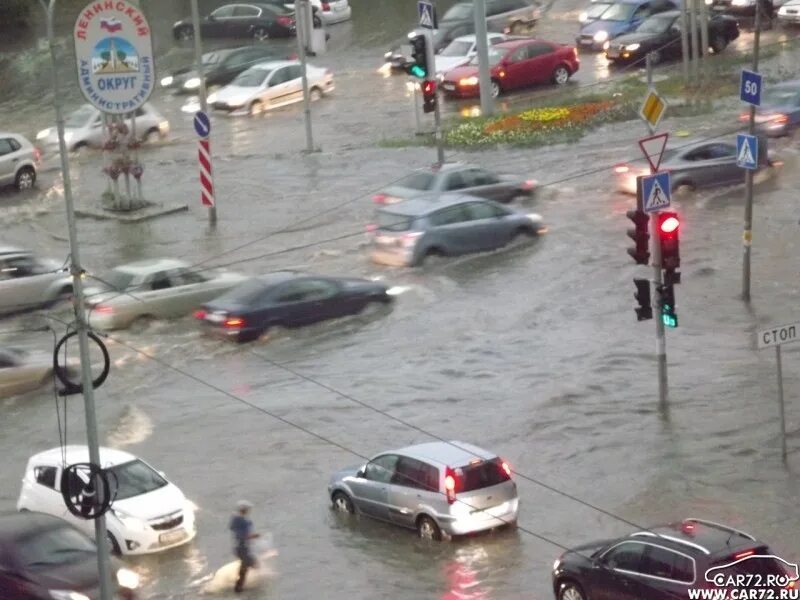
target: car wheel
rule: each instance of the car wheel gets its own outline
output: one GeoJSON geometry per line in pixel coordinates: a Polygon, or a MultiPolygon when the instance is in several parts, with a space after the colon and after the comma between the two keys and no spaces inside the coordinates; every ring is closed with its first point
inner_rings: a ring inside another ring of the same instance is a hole
{"type": "Polygon", "coordinates": [[[269,31],[263,27],[256,27],[253,32],[253,38],[258,41],[263,41],[269,39],[270,37],[269,31]]]}
{"type": "Polygon", "coordinates": [[[581,588],[578,584],[570,581],[568,581],[560,584],[558,592],[558,600],[586,600],[586,597],[581,588]]]}
{"type": "Polygon", "coordinates": [[[179,41],[188,41],[194,39],[194,32],[192,27],[181,27],[177,32],[176,36],[179,41]]]}
{"type": "Polygon", "coordinates": [[[502,91],[499,82],[495,80],[491,80],[490,86],[491,96],[493,98],[498,98],[502,91]]]}
{"type": "Polygon", "coordinates": [[[718,34],[712,37],[711,44],[711,48],[716,55],[721,52],[728,46],[728,40],[723,36],[718,34]]]}
{"type": "Polygon", "coordinates": [[[563,85],[567,83],[570,77],[570,73],[568,69],[564,66],[560,64],[554,71],[552,76],[553,82],[559,85],[563,85]]]}
{"type": "Polygon", "coordinates": [[[263,113],[263,104],[259,101],[255,101],[250,104],[249,114],[252,116],[257,116],[263,113]]]}
{"type": "Polygon", "coordinates": [[[71,286],[65,286],[59,290],[53,300],[53,305],[61,302],[68,302],[72,300],[73,295],[73,291],[71,286]]]}
{"type": "Polygon", "coordinates": [[[32,188],[36,180],[36,173],[34,169],[30,167],[23,167],[17,174],[15,180],[15,185],[18,190],[26,190],[32,188]]]}
{"type": "Polygon", "coordinates": [[[438,262],[446,255],[440,248],[434,247],[426,250],[420,262],[424,264],[430,264],[438,262]]]}
{"type": "Polygon", "coordinates": [[[317,101],[322,99],[323,95],[322,91],[317,87],[312,87],[309,92],[309,97],[310,101],[317,101]]]}
{"type": "Polygon", "coordinates": [[[70,150],[73,152],[80,158],[84,158],[88,152],[89,148],[88,144],[84,142],[79,142],[70,150]]]}
{"type": "Polygon", "coordinates": [[[526,238],[533,237],[535,234],[532,228],[520,227],[513,232],[509,243],[514,243],[518,241],[522,238],[526,238]]]}
{"type": "Polygon", "coordinates": [[[148,330],[156,319],[151,315],[143,315],[134,319],[131,324],[129,328],[131,332],[136,334],[140,334],[148,330]]]}
{"type": "Polygon", "coordinates": [[[662,59],[662,55],[660,50],[654,50],[649,52],[650,58],[650,63],[652,67],[660,63],[662,59]]]}
{"type": "Polygon", "coordinates": [[[106,533],[107,537],[108,548],[111,553],[116,556],[121,556],[121,551],[120,547],[115,538],[111,532],[107,531],[106,533]]]}
{"type": "Polygon", "coordinates": [[[160,139],[160,133],[156,127],[147,131],[143,138],[144,143],[152,144],[160,139]]]}
{"type": "Polygon", "coordinates": [[[332,496],[332,507],[338,512],[353,514],[355,513],[355,508],[353,502],[347,494],[341,491],[336,491],[332,496]]]}
{"type": "Polygon", "coordinates": [[[418,535],[421,539],[438,541],[441,540],[441,530],[435,521],[430,517],[426,515],[421,515],[417,521],[417,531],[418,535]]]}

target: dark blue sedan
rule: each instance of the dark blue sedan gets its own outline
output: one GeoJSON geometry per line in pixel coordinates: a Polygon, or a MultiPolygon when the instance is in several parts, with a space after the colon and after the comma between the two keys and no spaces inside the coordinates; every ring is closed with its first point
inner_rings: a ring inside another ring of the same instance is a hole
{"type": "Polygon", "coordinates": [[[195,317],[201,320],[205,331],[243,342],[255,340],[273,327],[295,328],[325,320],[359,313],[371,303],[389,304],[392,298],[386,285],[372,281],[352,278],[338,278],[287,271],[283,271],[257,277],[244,283],[214,300],[205,304],[195,313],[195,317]]]}
{"type": "MultiPolygon", "coordinates": [[[[757,133],[771,137],[779,137],[792,134],[800,125],[800,79],[778,83],[764,88],[760,106],[756,108],[756,115],[755,120],[757,133]]],[[[740,116],[740,120],[744,122],[749,121],[749,110],[740,116]]]]}

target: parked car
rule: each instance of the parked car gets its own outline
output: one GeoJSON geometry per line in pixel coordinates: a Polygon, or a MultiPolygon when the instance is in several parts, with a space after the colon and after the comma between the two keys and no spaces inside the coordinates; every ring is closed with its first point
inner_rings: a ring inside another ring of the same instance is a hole
{"type": "MultiPolygon", "coordinates": [[[[48,353],[33,353],[19,348],[5,347],[0,347],[0,397],[7,397],[25,393],[39,388],[46,384],[52,384],[53,364],[52,352],[48,353]]],[[[77,377],[79,372],[79,363],[71,359],[67,365],[68,375],[77,377]]]]}
{"type": "MultiPolygon", "coordinates": [[[[757,107],[755,120],[757,133],[769,137],[777,137],[794,134],[800,124],[800,80],[792,80],[778,83],[765,87],[762,92],[761,105],[757,107]]],[[[744,122],[749,121],[749,111],[740,115],[740,121],[744,122]]]]}
{"type": "MultiPolygon", "coordinates": [[[[720,141],[703,141],[666,149],[659,169],[670,171],[670,184],[672,192],[690,191],[699,188],[729,185],[744,182],[745,170],[737,165],[737,149],[735,143],[720,141]]],[[[628,164],[619,164],[614,167],[617,178],[617,189],[625,193],[636,194],[636,176],[650,174],[650,170],[628,164]]],[[[766,139],[761,139],[759,145],[761,149],[758,159],[762,169],[777,167],[782,164],[773,155],[771,151],[763,151],[767,148],[766,139]]]]}
{"type": "Polygon", "coordinates": [[[458,192],[492,200],[503,203],[508,203],[519,198],[533,198],[536,191],[536,182],[531,179],[524,179],[518,176],[501,174],[496,174],[471,164],[458,162],[435,165],[430,168],[417,170],[373,196],[373,201],[378,204],[392,204],[422,195],[429,196],[433,193],[458,192]]]}
{"type": "MultiPolygon", "coordinates": [[[[721,13],[744,19],[754,19],[756,10],[756,0],[712,0],[710,8],[713,13],[721,13]]],[[[761,25],[762,29],[770,28],[772,24],[772,19],[775,15],[777,10],[782,7],[786,0],[762,0],[761,4],[762,8],[761,14],[762,20],[761,25]]]]}
{"type": "MultiPolygon", "coordinates": [[[[489,55],[491,95],[496,98],[502,93],[535,84],[550,82],[562,85],[568,82],[570,78],[579,68],[580,64],[577,49],[570,46],[534,39],[525,39],[499,43],[490,48],[489,55]]],[[[447,97],[463,98],[476,97],[480,95],[479,84],[478,58],[474,57],[467,65],[455,68],[444,75],[441,86],[443,92],[447,97]]]]}
{"type": "MultiPolygon", "coordinates": [[[[644,61],[647,54],[651,55],[651,64],[657,64],[665,59],[678,58],[682,56],[680,21],[680,11],[667,11],[648,18],[632,33],[622,35],[606,43],[605,57],[616,64],[626,64],[644,61]]],[[[722,52],[730,42],[738,38],[740,33],[737,20],[724,15],[714,15],[708,21],[708,33],[709,45],[716,54],[722,52]]]]}
{"type": "Polygon", "coordinates": [[[780,23],[786,25],[795,25],[800,24],[800,0],[789,0],[782,5],[781,5],[777,12],[777,18],[780,23]]]}
{"type": "MultiPolygon", "coordinates": [[[[261,41],[276,37],[288,37],[296,35],[296,25],[294,12],[282,6],[265,3],[243,3],[222,5],[200,20],[201,37],[209,37],[250,38],[261,41]]],[[[173,26],[173,34],[176,40],[191,40],[194,36],[194,32],[191,17],[177,22],[173,26]]]]}
{"type": "MultiPolygon", "coordinates": [[[[0,588],[3,600],[93,600],[99,598],[100,582],[97,567],[97,547],[92,540],[76,528],[57,517],[39,513],[0,515],[0,588]]],[[[122,566],[118,559],[111,559],[112,591],[117,599],[132,600],[139,585],[139,576],[133,571],[122,566]]]]}
{"type": "Polygon", "coordinates": [[[252,341],[275,327],[298,327],[321,321],[360,313],[371,303],[389,304],[393,299],[385,285],[372,281],[353,278],[330,277],[289,271],[281,271],[252,279],[213,301],[206,303],[194,314],[201,322],[205,332],[242,342],[252,341]]]}
{"type": "MultiPolygon", "coordinates": [[[[298,61],[274,61],[257,64],[248,69],[235,78],[231,84],[210,95],[208,100],[215,110],[234,115],[248,114],[257,115],[268,110],[303,101],[302,66],[298,61]]],[[[310,101],[317,101],[335,90],[333,75],[330,70],[307,64],[306,69],[310,101]]]]}
{"type": "MultiPolygon", "coordinates": [[[[706,573],[719,572],[731,581],[759,582],[766,597],[778,597],[789,582],[798,576],[794,573],[789,574],[782,562],[773,557],[762,557],[772,554],[767,545],[749,534],[724,525],[691,517],[683,521],[636,532],[624,537],[585,544],[563,554],[555,561],[552,572],[553,590],[557,600],[589,600],[595,598],[669,600],[687,597],[687,589],[718,589],[717,585],[705,578],[706,573]],[[780,579],[785,584],[769,586],[768,576],[773,582],[780,579]]],[[[739,587],[750,591],[756,590],[747,583],[739,587]]]]}
{"type": "Polygon", "coordinates": [[[598,0],[591,3],[587,9],[579,14],[579,23],[584,24],[592,22],[600,18],[603,13],[613,4],[613,0],[605,1],[598,0]]]}
{"type": "Polygon", "coordinates": [[[13,185],[20,191],[32,188],[36,182],[37,174],[37,167],[40,163],[41,153],[22,135],[6,132],[0,132],[0,186],[13,185]]]}
{"type": "Polygon", "coordinates": [[[588,49],[601,50],[606,42],[626,33],[634,31],[646,18],[658,13],[676,10],[680,7],[670,0],[619,0],[606,9],[599,18],[582,26],[576,38],[576,42],[581,49],[588,49]]]}
{"type": "Polygon", "coordinates": [[[48,306],[59,300],[72,296],[72,279],[63,261],[38,258],[31,251],[9,246],[0,246],[0,314],[10,314],[48,306]]]}
{"type": "Polygon", "coordinates": [[[505,246],[519,236],[533,236],[545,230],[541,216],[515,211],[495,202],[464,194],[443,194],[436,197],[420,197],[377,209],[377,223],[371,226],[370,256],[374,262],[394,266],[417,266],[432,256],[448,256],[495,249],[505,246]]]}
{"type": "MultiPolygon", "coordinates": [[[[448,71],[454,68],[468,63],[471,59],[477,55],[477,42],[475,34],[469,34],[455,39],[443,49],[440,53],[435,56],[435,73],[441,78],[448,71]]],[[[497,33],[489,33],[487,37],[488,46],[491,46],[504,41],[508,39],[505,34],[497,33]]]]}
{"type": "MultiPolygon", "coordinates": [[[[188,543],[196,536],[195,507],[174,484],[168,481],[165,476],[142,460],[124,451],[100,447],[100,466],[110,471],[112,484],[116,493],[106,520],[109,544],[114,554],[137,555],[158,552],[188,543]]],[[[88,446],[68,445],[51,449],[32,456],[27,463],[16,510],[40,512],[62,518],[88,535],[94,535],[94,522],[76,517],[66,508],[61,492],[61,477],[65,459],[67,465],[89,462],[88,446]]]]}
{"type": "MultiPolygon", "coordinates": [[[[101,111],[89,104],[85,104],[65,118],[65,142],[69,151],[75,151],[87,147],[100,148],[104,143],[106,135],[101,111]]],[[[136,123],[136,135],[139,140],[145,142],[153,142],[166,138],[170,130],[169,121],[160,114],[151,103],[147,103],[135,111],[136,123]]],[[[58,151],[58,136],[56,127],[50,127],[38,132],[36,137],[38,142],[48,151],[58,151]]],[[[127,141],[133,137],[133,113],[128,113],[124,119],[129,133],[123,138],[127,141]]]]}
{"type": "MultiPolygon", "coordinates": [[[[313,8],[315,17],[318,16],[325,25],[330,25],[339,23],[350,19],[352,15],[352,9],[349,4],[349,0],[334,0],[330,1],[318,0],[310,0],[313,8]]],[[[286,6],[291,10],[295,10],[295,3],[287,3],[286,6]]]]}
{"type": "Polygon", "coordinates": [[[363,465],[344,469],[331,476],[327,491],[335,510],[347,513],[358,513],[417,531],[420,538],[438,540],[444,536],[459,536],[516,524],[519,506],[516,483],[512,480],[510,466],[493,452],[459,441],[438,441],[410,446],[376,455],[363,465]]]}
{"type": "MultiPolygon", "coordinates": [[[[234,78],[247,69],[256,64],[269,60],[280,60],[294,57],[280,56],[274,49],[260,45],[240,47],[216,50],[202,55],[203,69],[207,90],[212,91],[221,86],[229,84],[234,78]]],[[[179,68],[167,73],[160,81],[161,86],[172,90],[178,93],[187,93],[194,92],[199,89],[201,82],[199,75],[193,65],[179,68]]]]}
{"type": "Polygon", "coordinates": [[[201,303],[217,297],[246,280],[245,276],[233,272],[210,270],[194,270],[182,261],[171,259],[156,259],[135,262],[117,267],[104,277],[100,283],[85,290],[89,313],[88,318],[92,326],[105,330],[124,329],[132,325],[143,326],[152,319],[178,317],[190,314],[201,303]]]}

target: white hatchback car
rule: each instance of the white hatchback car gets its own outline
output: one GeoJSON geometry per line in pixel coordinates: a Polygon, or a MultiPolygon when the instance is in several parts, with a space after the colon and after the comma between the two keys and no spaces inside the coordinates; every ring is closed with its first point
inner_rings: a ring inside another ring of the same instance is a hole
{"type": "MultiPolygon", "coordinates": [[[[167,480],[165,476],[140,459],[126,452],[100,447],[100,465],[114,474],[118,486],[115,500],[106,516],[109,542],[114,552],[125,555],[134,555],[158,552],[187,543],[196,536],[194,504],[187,500],[179,488],[167,480]]],[[[41,512],[62,518],[92,537],[94,533],[94,522],[73,516],[66,507],[60,491],[62,468],[62,449],[58,447],[37,454],[29,459],[22,482],[21,492],[17,504],[17,510],[41,512]]],[[[67,464],[86,463],[90,461],[87,446],[70,445],[65,448],[67,464]]]]}
{"type": "MultiPolygon", "coordinates": [[[[242,114],[256,115],[270,109],[302,101],[303,97],[301,64],[297,61],[271,61],[255,65],[242,73],[229,85],[210,95],[208,101],[215,110],[235,115],[242,114]]],[[[332,71],[307,64],[306,69],[310,100],[315,101],[335,90],[332,71]]]]}
{"type": "Polygon", "coordinates": [[[0,187],[7,185],[13,185],[19,190],[30,189],[35,183],[37,175],[36,168],[40,161],[40,152],[24,137],[17,134],[0,132],[0,187]]]}
{"type": "Polygon", "coordinates": [[[57,260],[39,258],[29,251],[9,246],[0,246],[0,314],[8,314],[21,312],[49,305],[72,295],[72,279],[65,264],[57,260]]]}

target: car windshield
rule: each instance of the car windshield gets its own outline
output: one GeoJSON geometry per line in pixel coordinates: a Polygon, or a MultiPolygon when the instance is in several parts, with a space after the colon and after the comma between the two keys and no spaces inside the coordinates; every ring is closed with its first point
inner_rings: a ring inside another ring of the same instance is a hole
{"type": "Polygon", "coordinates": [[[472,4],[465,3],[461,3],[453,6],[446,12],[442,18],[442,21],[453,20],[471,19],[473,13],[472,4]]]}
{"type": "Polygon", "coordinates": [[[417,190],[430,190],[433,186],[434,176],[431,172],[420,172],[414,173],[399,181],[397,184],[400,187],[417,190]]]}
{"type": "MultiPolygon", "coordinates": [[[[492,66],[499,64],[505,55],[505,52],[495,49],[490,48],[488,53],[489,65],[492,66]]],[[[479,57],[475,56],[470,60],[469,65],[478,65],[479,57]]]]}
{"type": "Polygon", "coordinates": [[[794,88],[783,87],[783,88],[778,87],[770,89],[768,87],[763,93],[763,100],[761,104],[777,106],[793,104],[798,96],[798,90],[794,88]]]}
{"type": "Polygon", "coordinates": [[[466,41],[459,41],[457,40],[450,43],[440,54],[441,56],[456,57],[466,56],[472,47],[472,42],[466,41]]]}
{"type": "Polygon", "coordinates": [[[258,87],[266,80],[271,71],[266,69],[257,68],[253,68],[245,71],[238,76],[233,80],[232,85],[244,87],[258,87]]]}
{"type": "Polygon", "coordinates": [[[667,31],[675,20],[675,18],[671,16],[656,15],[645,20],[636,30],[637,32],[644,33],[663,33],[667,31]]]}
{"type": "Polygon", "coordinates": [[[459,483],[457,489],[460,492],[466,492],[473,491],[500,484],[510,479],[509,475],[502,466],[502,461],[498,458],[481,462],[477,464],[462,467],[455,470],[459,483]]]}
{"type": "Polygon", "coordinates": [[[103,286],[113,290],[123,291],[129,288],[135,277],[133,273],[119,269],[114,269],[103,278],[103,286]]]}
{"type": "Polygon", "coordinates": [[[141,460],[137,459],[132,461],[118,465],[109,469],[117,485],[116,501],[122,500],[151,492],[168,485],[167,481],[158,473],[141,460]]]}
{"type": "Polygon", "coordinates": [[[637,7],[636,5],[628,3],[615,3],[602,13],[600,17],[602,20],[613,21],[628,21],[637,7]]]}
{"type": "Polygon", "coordinates": [[[91,117],[95,115],[96,111],[95,108],[89,105],[85,105],[70,114],[65,120],[65,127],[70,128],[76,128],[85,126],[91,117]]]}
{"type": "Polygon", "coordinates": [[[21,564],[26,569],[35,570],[47,570],[54,566],[67,565],[86,559],[87,555],[92,555],[96,553],[96,548],[90,539],[70,527],[60,527],[38,532],[32,536],[16,540],[15,545],[17,555],[21,564]]]}
{"type": "Polygon", "coordinates": [[[220,59],[219,54],[215,52],[211,52],[209,53],[203,54],[202,59],[202,63],[205,65],[210,65],[218,63],[220,59]]]}
{"type": "Polygon", "coordinates": [[[611,5],[610,3],[593,3],[586,11],[587,18],[591,19],[595,19],[600,17],[611,5]]]}
{"type": "Polygon", "coordinates": [[[400,232],[410,230],[414,220],[414,218],[409,216],[383,211],[379,211],[378,216],[378,228],[387,231],[400,232]]]}

